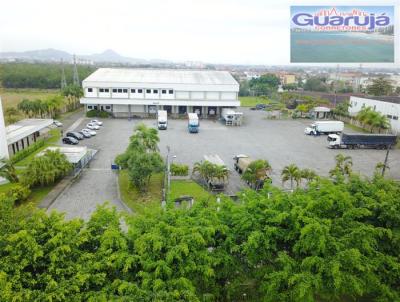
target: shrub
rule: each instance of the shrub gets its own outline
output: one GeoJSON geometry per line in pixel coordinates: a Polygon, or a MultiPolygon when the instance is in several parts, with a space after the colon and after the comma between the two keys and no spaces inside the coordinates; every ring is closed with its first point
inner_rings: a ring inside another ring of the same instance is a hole
{"type": "Polygon", "coordinates": [[[57,151],[48,150],[41,156],[34,157],[25,170],[24,169],[23,176],[21,182],[28,187],[49,185],[55,183],[59,179],[67,175],[72,168],[72,165],[68,161],[65,155],[57,151]]]}
{"type": "Polygon", "coordinates": [[[180,164],[172,163],[170,167],[171,175],[174,176],[187,176],[189,173],[189,169],[188,165],[182,164],[180,164]]]}
{"type": "Polygon", "coordinates": [[[90,110],[86,112],[86,116],[89,117],[94,117],[107,118],[109,117],[109,113],[106,111],[94,110],[90,110]]]}
{"type": "Polygon", "coordinates": [[[16,204],[20,203],[26,200],[28,200],[27,199],[31,193],[31,191],[27,187],[17,183],[18,184],[13,184],[9,190],[7,191],[6,195],[14,200],[16,204]]]}
{"type": "Polygon", "coordinates": [[[33,144],[26,148],[18,152],[13,156],[12,156],[10,160],[14,164],[18,162],[31,154],[39,149],[45,145],[45,141],[44,139],[40,139],[33,144]]]}

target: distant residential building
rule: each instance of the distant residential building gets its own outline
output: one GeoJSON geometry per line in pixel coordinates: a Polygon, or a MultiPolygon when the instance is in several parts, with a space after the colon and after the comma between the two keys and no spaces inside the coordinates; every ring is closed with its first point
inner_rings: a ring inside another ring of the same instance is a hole
{"type": "Polygon", "coordinates": [[[374,110],[386,116],[390,122],[391,128],[393,133],[400,134],[400,123],[399,119],[400,115],[400,97],[379,97],[373,98],[359,97],[351,96],[350,101],[349,114],[354,116],[361,110],[366,107],[370,107],[374,110]]]}
{"type": "Polygon", "coordinates": [[[281,84],[286,85],[291,84],[295,84],[296,82],[296,76],[293,74],[283,74],[281,75],[280,76],[281,84]]]}
{"type": "Polygon", "coordinates": [[[245,71],[244,73],[246,77],[247,80],[256,79],[260,78],[261,74],[257,72],[245,71]]]}
{"type": "Polygon", "coordinates": [[[148,116],[154,114],[159,110],[164,110],[175,116],[184,116],[190,112],[196,112],[202,117],[219,116],[223,107],[238,107],[241,103],[238,99],[239,85],[229,72],[225,71],[201,70],[179,70],[157,69],[134,69],[100,68],[83,81],[84,97],[79,101],[85,105],[86,111],[95,109],[106,111],[116,117],[148,116]]]}

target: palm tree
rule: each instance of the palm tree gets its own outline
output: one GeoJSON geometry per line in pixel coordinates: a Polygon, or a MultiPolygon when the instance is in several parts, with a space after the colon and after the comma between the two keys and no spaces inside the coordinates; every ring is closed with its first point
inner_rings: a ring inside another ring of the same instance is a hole
{"type": "Polygon", "coordinates": [[[11,160],[8,159],[4,157],[0,159],[0,177],[2,177],[8,180],[9,182],[14,183],[19,181],[19,179],[14,166],[11,160]]]}
{"type": "Polygon", "coordinates": [[[226,166],[222,165],[213,165],[212,177],[224,182],[225,182],[228,180],[229,176],[229,171],[226,166]]]}
{"type": "Polygon", "coordinates": [[[17,106],[18,110],[19,110],[25,114],[26,116],[31,117],[32,117],[33,105],[31,101],[27,99],[23,99],[17,106]]]}
{"type": "Polygon", "coordinates": [[[282,181],[283,185],[286,181],[290,180],[290,188],[293,189],[293,185],[295,181],[298,187],[299,186],[301,179],[301,175],[300,170],[295,164],[291,164],[283,168],[281,175],[282,177],[282,181]]]}
{"type": "Polygon", "coordinates": [[[192,172],[192,174],[198,174],[206,183],[210,179],[213,173],[213,166],[211,162],[207,161],[203,161],[199,162],[196,162],[194,165],[192,172]]]}
{"type": "Polygon", "coordinates": [[[144,123],[140,123],[135,129],[135,134],[130,138],[131,142],[131,147],[135,148],[136,147],[143,147],[147,150],[152,151],[158,151],[158,145],[159,139],[157,130],[154,128],[147,127],[144,123]]]}
{"type": "Polygon", "coordinates": [[[302,169],[300,172],[301,178],[304,179],[309,183],[316,179],[318,176],[314,170],[306,168],[307,169],[302,169]]]}
{"type": "Polygon", "coordinates": [[[264,180],[268,177],[267,173],[271,171],[271,166],[267,160],[263,160],[259,159],[261,160],[256,160],[250,163],[246,170],[245,171],[242,175],[242,179],[253,186],[256,190],[258,186],[257,185],[262,181],[266,181],[264,180]]]}
{"type": "Polygon", "coordinates": [[[336,166],[343,175],[350,175],[352,172],[352,168],[353,164],[352,159],[350,156],[345,156],[344,154],[340,153],[335,156],[336,166]]]}

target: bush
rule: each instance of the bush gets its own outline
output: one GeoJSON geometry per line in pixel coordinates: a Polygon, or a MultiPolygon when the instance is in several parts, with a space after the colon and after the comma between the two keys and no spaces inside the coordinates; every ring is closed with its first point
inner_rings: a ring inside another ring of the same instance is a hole
{"type": "Polygon", "coordinates": [[[13,184],[11,188],[7,191],[6,195],[14,200],[16,204],[20,203],[26,200],[28,200],[27,199],[31,193],[31,191],[27,187],[17,183],[18,184],[13,184]]]}
{"type": "Polygon", "coordinates": [[[45,141],[44,139],[40,139],[33,144],[26,148],[20,151],[11,157],[10,161],[14,164],[18,162],[31,154],[39,149],[45,145],[45,141]]]}
{"type": "Polygon", "coordinates": [[[174,176],[187,176],[189,173],[189,169],[188,165],[182,164],[180,164],[172,163],[170,167],[171,175],[174,176]]]}
{"type": "Polygon", "coordinates": [[[94,117],[107,118],[109,117],[109,113],[105,111],[95,110],[90,110],[86,112],[86,116],[89,117],[94,117]]]}

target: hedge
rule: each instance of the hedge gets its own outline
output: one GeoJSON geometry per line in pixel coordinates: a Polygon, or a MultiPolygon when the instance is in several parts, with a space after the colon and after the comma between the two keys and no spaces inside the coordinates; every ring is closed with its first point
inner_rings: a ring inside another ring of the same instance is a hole
{"type": "Polygon", "coordinates": [[[189,172],[189,168],[188,165],[182,164],[180,164],[172,163],[170,167],[171,175],[174,176],[187,176],[189,172]]]}
{"type": "Polygon", "coordinates": [[[90,110],[86,112],[86,116],[89,117],[94,117],[107,118],[109,117],[109,113],[105,111],[99,110],[90,110]]]}
{"type": "Polygon", "coordinates": [[[17,163],[18,162],[31,154],[39,149],[45,145],[45,139],[40,139],[35,142],[28,147],[18,152],[14,155],[10,159],[13,164],[17,163]]]}

